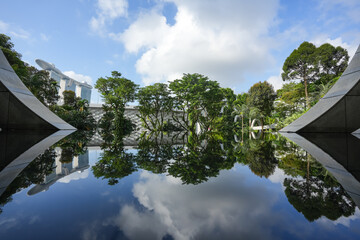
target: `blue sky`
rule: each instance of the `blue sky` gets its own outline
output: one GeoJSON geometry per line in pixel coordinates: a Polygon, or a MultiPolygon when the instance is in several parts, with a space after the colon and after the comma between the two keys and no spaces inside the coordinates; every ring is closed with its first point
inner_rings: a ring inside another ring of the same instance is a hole
{"type": "MultiPolygon", "coordinates": [[[[99,77],[110,76],[113,70],[119,71],[127,78],[142,86],[158,82],[166,82],[181,77],[183,73],[200,73],[220,82],[223,87],[231,87],[236,93],[245,92],[256,82],[267,80],[277,88],[281,86],[280,72],[286,57],[304,41],[309,41],[319,46],[326,42],[347,48],[351,57],[360,43],[360,0],[305,0],[301,1],[261,0],[246,1],[242,0],[72,0],[57,1],[41,0],[34,1],[12,0],[0,0],[1,7],[0,24],[0,33],[5,33],[11,37],[17,51],[23,54],[23,60],[37,67],[35,59],[39,58],[55,64],[57,68],[79,81],[85,80],[94,84],[99,77]]],[[[91,102],[99,102],[100,98],[95,91],[91,102]]]]}

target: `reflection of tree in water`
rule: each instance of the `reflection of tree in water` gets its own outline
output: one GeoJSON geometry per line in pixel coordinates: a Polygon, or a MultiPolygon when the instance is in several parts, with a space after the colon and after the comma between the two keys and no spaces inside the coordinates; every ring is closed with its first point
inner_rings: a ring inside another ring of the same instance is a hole
{"type": "Polygon", "coordinates": [[[258,176],[267,178],[274,173],[276,167],[278,162],[274,155],[275,148],[272,143],[272,139],[267,139],[263,135],[261,139],[253,140],[248,140],[239,142],[233,145],[235,150],[234,153],[237,158],[237,161],[248,166],[252,172],[258,176]]]}
{"type": "MultiPolygon", "coordinates": [[[[104,149],[101,158],[92,168],[94,176],[98,178],[102,177],[102,179],[108,179],[109,185],[113,185],[117,184],[120,179],[129,175],[137,170],[134,160],[134,155],[131,153],[127,153],[124,148],[123,139],[126,135],[131,133],[133,125],[129,120],[125,119],[126,126],[124,126],[124,130],[122,131],[117,130],[110,125],[108,126],[102,126],[108,129],[102,129],[100,133],[102,135],[104,142],[100,148],[104,149]]],[[[111,117],[111,112],[110,114],[105,117],[111,117]]]]}
{"type": "MultiPolygon", "coordinates": [[[[46,175],[50,174],[53,170],[53,164],[55,160],[56,154],[54,149],[50,148],[33,160],[14,180],[7,188],[4,192],[0,197],[0,206],[2,207],[6,205],[7,203],[12,201],[12,195],[33,184],[38,184],[42,183],[46,175]]],[[[2,210],[0,207],[0,214],[2,210]]]]}
{"type": "MultiPolygon", "coordinates": [[[[117,184],[118,180],[130,174],[139,168],[150,171],[157,174],[166,173],[181,179],[184,184],[198,184],[208,180],[211,177],[217,176],[222,169],[231,169],[235,163],[235,158],[227,158],[225,153],[221,146],[221,142],[218,136],[207,134],[197,135],[193,133],[188,134],[188,139],[186,143],[181,145],[173,145],[174,141],[169,141],[169,136],[165,142],[163,133],[157,133],[150,133],[150,135],[143,135],[139,140],[137,156],[131,153],[127,153],[124,149],[123,143],[113,143],[108,145],[98,163],[92,168],[95,176],[99,178],[102,177],[109,180],[109,184],[117,184]]],[[[175,136],[173,139],[179,140],[175,136]]]]}
{"type": "Polygon", "coordinates": [[[178,177],[186,184],[198,184],[207,181],[211,177],[217,176],[222,169],[229,169],[233,167],[235,163],[234,158],[227,158],[221,147],[221,141],[216,136],[209,134],[203,135],[189,134],[188,142],[182,149],[182,154],[177,156],[169,167],[168,171],[170,175],[178,177]]]}
{"type": "Polygon", "coordinates": [[[312,221],[324,216],[331,220],[335,220],[342,216],[347,217],[354,214],[356,205],[355,204],[343,188],[330,174],[322,165],[301,149],[291,144],[287,144],[287,148],[281,150],[282,152],[282,157],[279,166],[289,177],[284,179],[285,193],[289,202],[293,205],[295,209],[303,214],[307,220],[312,221]]]}
{"type": "Polygon", "coordinates": [[[100,160],[92,167],[93,172],[94,176],[98,178],[102,177],[104,179],[109,179],[108,181],[109,185],[113,185],[118,183],[118,180],[129,175],[137,170],[134,160],[134,155],[131,153],[127,153],[124,149],[123,143],[121,142],[117,144],[112,144],[111,146],[104,150],[100,160]]]}
{"type": "Polygon", "coordinates": [[[164,135],[161,131],[160,133],[156,133],[144,134],[140,137],[138,145],[138,151],[136,159],[137,164],[139,168],[150,171],[157,174],[165,173],[170,162],[174,157],[180,155],[182,147],[174,145],[172,141],[165,141],[164,135]]]}
{"type": "Polygon", "coordinates": [[[91,139],[94,133],[93,129],[92,131],[77,131],[68,136],[60,141],[55,145],[62,149],[60,161],[64,163],[68,163],[72,162],[74,157],[83,154],[85,154],[87,150],[87,144],[91,139]]]}

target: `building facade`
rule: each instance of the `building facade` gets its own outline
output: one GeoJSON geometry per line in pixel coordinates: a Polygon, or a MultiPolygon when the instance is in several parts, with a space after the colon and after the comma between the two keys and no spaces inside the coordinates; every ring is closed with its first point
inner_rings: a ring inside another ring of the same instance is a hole
{"type": "Polygon", "coordinates": [[[60,70],[56,68],[54,64],[51,64],[45,61],[40,59],[36,59],[36,63],[44,70],[45,70],[49,73],[51,78],[57,81],[59,87],[58,88],[58,92],[60,97],[59,102],[59,104],[63,104],[64,99],[63,94],[64,91],[70,90],[74,92],[75,92],[76,97],[80,97],[80,98],[88,100],[90,103],[92,86],[88,84],[85,82],[80,82],[67,76],[60,71],[60,70]]]}

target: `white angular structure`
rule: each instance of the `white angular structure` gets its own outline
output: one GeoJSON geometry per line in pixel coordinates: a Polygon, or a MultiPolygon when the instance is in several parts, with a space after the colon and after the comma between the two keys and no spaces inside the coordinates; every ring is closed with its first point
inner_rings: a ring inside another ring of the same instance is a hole
{"type": "Polygon", "coordinates": [[[59,86],[59,94],[60,98],[59,100],[59,104],[63,104],[63,92],[67,90],[71,90],[71,91],[75,92],[76,97],[80,97],[80,98],[88,100],[88,102],[90,102],[91,96],[91,92],[92,86],[88,84],[85,82],[80,82],[69,77],[64,74],[52,64],[40,59],[35,59],[36,63],[43,69],[50,73],[50,77],[57,81],[57,82],[59,86]]]}

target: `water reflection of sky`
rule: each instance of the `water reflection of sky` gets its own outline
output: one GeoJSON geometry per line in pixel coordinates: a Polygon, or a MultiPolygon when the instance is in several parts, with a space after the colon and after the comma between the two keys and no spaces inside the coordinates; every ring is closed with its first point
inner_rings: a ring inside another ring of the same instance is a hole
{"type": "MultiPolygon", "coordinates": [[[[360,213],[358,207],[352,216],[338,218],[335,222],[322,217],[311,223],[288,202],[282,184],[285,174],[279,167],[268,179],[255,176],[247,166],[237,164],[230,170],[222,170],[219,176],[199,185],[183,185],[180,180],[166,174],[158,175],[142,170],[122,179],[114,186],[107,185],[107,180],[96,179],[89,170],[74,176],[70,175],[50,187],[48,191],[31,196],[26,194],[30,187],[12,196],[13,200],[6,205],[0,215],[0,239],[22,239],[27,236],[32,239],[220,239],[349,239],[356,239],[360,234],[360,213]]],[[[94,165],[100,155],[100,151],[89,150],[90,166],[94,165]]]]}

